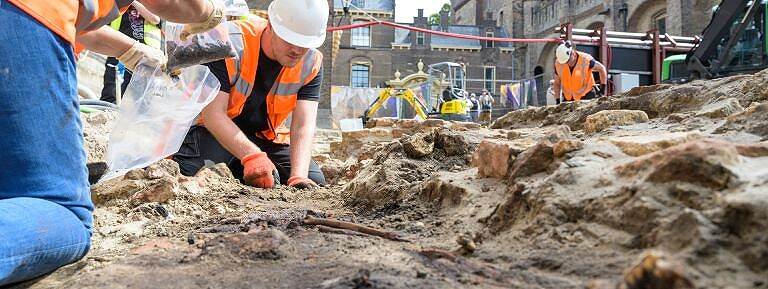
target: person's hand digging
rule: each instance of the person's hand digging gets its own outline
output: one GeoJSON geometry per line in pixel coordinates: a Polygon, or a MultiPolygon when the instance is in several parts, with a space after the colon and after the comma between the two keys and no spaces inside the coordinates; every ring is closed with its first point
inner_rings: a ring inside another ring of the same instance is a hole
{"type": "Polygon", "coordinates": [[[180,35],[181,40],[186,41],[188,37],[192,35],[210,30],[214,28],[224,20],[224,7],[217,2],[213,0],[209,0],[209,4],[212,6],[211,12],[205,21],[198,23],[185,24],[180,35]]]}
{"type": "Polygon", "coordinates": [[[273,174],[276,168],[270,159],[268,158],[266,153],[262,152],[258,152],[247,156],[240,161],[244,168],[243,173],[244,181],[249,185],[256,187],[268,189],[275,187],[275,180],[273,174]]]}
{"type": "Polygon", "coordinates": [[[288,179],[288,186],[293,187],[299,189],[315,189],[320,187],[315,183],[315,182],[308,178],[297,176],[293,176],[288,179]]]}

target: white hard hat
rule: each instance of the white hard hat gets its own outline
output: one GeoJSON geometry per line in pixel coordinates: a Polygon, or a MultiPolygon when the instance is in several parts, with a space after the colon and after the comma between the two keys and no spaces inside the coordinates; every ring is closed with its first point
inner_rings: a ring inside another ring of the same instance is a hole
{"type": "Polygon", "coordinates": [[[573,51],[572,45],[570,41],[565,41],[558,46],[556,50],[556,58],[558,63],[563,64],[567,63],[573,51]]]}
{"type": "Polygon", "coordinates": [[[225,3],[225,7],[224,15],[229,16],[240,17],[249,15],[249,9],[245,0],[226,0],[225,3]]]}
{"type": "Polygon", "coordinates": [[[323,45],[326,35],[326,31],[329,11],[329,7],[326,0],[274,0],[269,6],[268,11],[269,21],[275,33],[282,39],[291,44],[305,48],[317,48],[323,45]]]}

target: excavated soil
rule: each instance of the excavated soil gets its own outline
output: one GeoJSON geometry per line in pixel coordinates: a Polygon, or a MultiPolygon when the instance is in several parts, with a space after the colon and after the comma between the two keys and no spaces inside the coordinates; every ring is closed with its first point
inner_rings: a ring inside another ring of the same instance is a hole
{"type": "MultiPolygon", "coordinates": [[[[377,119],[361,132],[318,132],[315,157],[333,185],[313,191],[300,191],[283,187],[265,191],[240,184],[222,164],[208,167],[194,177],[181,176],[175,163],[166,160],[111,181],[94,185],[91,191],[97,205],[92,249],[85,259],[18,287],[43,288],[610,288],[768,288],[768,172],[767,71],[756,74],[674,86],[664,85],[636,88],[624,94],[593,101],[514,111],[496,121],[489,129],[466,123],[377,119]],[[400,241],[308,225],[308,218],[323,218],[353,222],[396,234],[400,241]]],[[[103,162],[106,134],[113,115],[84,115],[88,156],[91,163],[103,162]]]]}

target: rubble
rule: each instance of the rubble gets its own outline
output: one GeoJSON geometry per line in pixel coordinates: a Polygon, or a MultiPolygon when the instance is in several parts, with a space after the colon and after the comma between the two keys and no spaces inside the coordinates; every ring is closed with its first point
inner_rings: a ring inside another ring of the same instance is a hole
{"type": "MultiPolygon", "coordinates": [[[[365,130],[319,135],[314,155],[330,185],[310,192],[283,187],[263,191],[239,183],[224,164],[211,164],[192,177],[181,176],[175,163],[167,160],[91,187],[96,206],[93,245],[87,258],[28,285],[32,288],[165,288],[250,287],[283,288],[507,288],[767,288],[768,170],[765,165],[768,154],[765,94],[766,73],[678,85],[667,84],[635,88],[623,94],[590,101],[514,110],[492,124],[493,129],[479,128],[474,124],[436,120],[370,119],[365,130]],[[322,224],[342,224],[394,238],[383,238],[322,224]]],[[[103,156],[110,116],[84,115],[85,141],[94,175],[103,156]]]]}
{"type": "Polygon", "coordinates": [[[586,133],[594,133],[602,131],[607,128],[614,126],[627,125],[649,121],[648,115],[644,111],[620,110],[604,110],[587,117],[584,125],[586,133]]]}

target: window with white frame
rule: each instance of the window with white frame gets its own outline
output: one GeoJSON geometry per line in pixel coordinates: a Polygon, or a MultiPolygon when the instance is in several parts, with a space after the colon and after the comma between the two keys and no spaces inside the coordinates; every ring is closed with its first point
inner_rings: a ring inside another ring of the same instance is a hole
{"type": "MultiPolygon", "coordinates": [[[[492,41],[486,41],[486,47],[489,48],[493,48],[494,46],[494,42],[492,41]]],[[[490,31],[485,33],[485,37],[493,38],[495,33],[490,31]]]]}
{"type": "Polygon", "coordinates": [[[489,92],[493,93],[495,92],[496,72],[496,67],[489,66],[485,66],[487,67],[484,67],[484,88],[488,90],[489,92]]]}
{"type": "Polygon", "coordinates": [[[352,64],[351,71],[351,79],[350,86],[356,88],[366,88],[370,87],[370,70],[371,64],[366,62],[358,62],[352,64]]]}
{"type": "Polygon", "coordinates": [[[359,8],[364,8],[365,4],[365,1],[363,0],[351,0],[351,4],[359,8]]]}
{"type": "Polygon", "coordinates": [[[423,32],[418,31],[416,36],[417,40],[417,45],[424,45],[425,43],[425,33],[423,32]]]}
{"type": "MultiPolygon", "coordinates": [[[[370,26],[365,27],[361,27],[352,29],[351,36],[351,45],[361,47],[370,47],[371,42],[370,35],[370,26]]],[[[362,23],[366,23],[369,21],[362,20],[358,20],[354,22],[355,24],[362,23]]]]}

